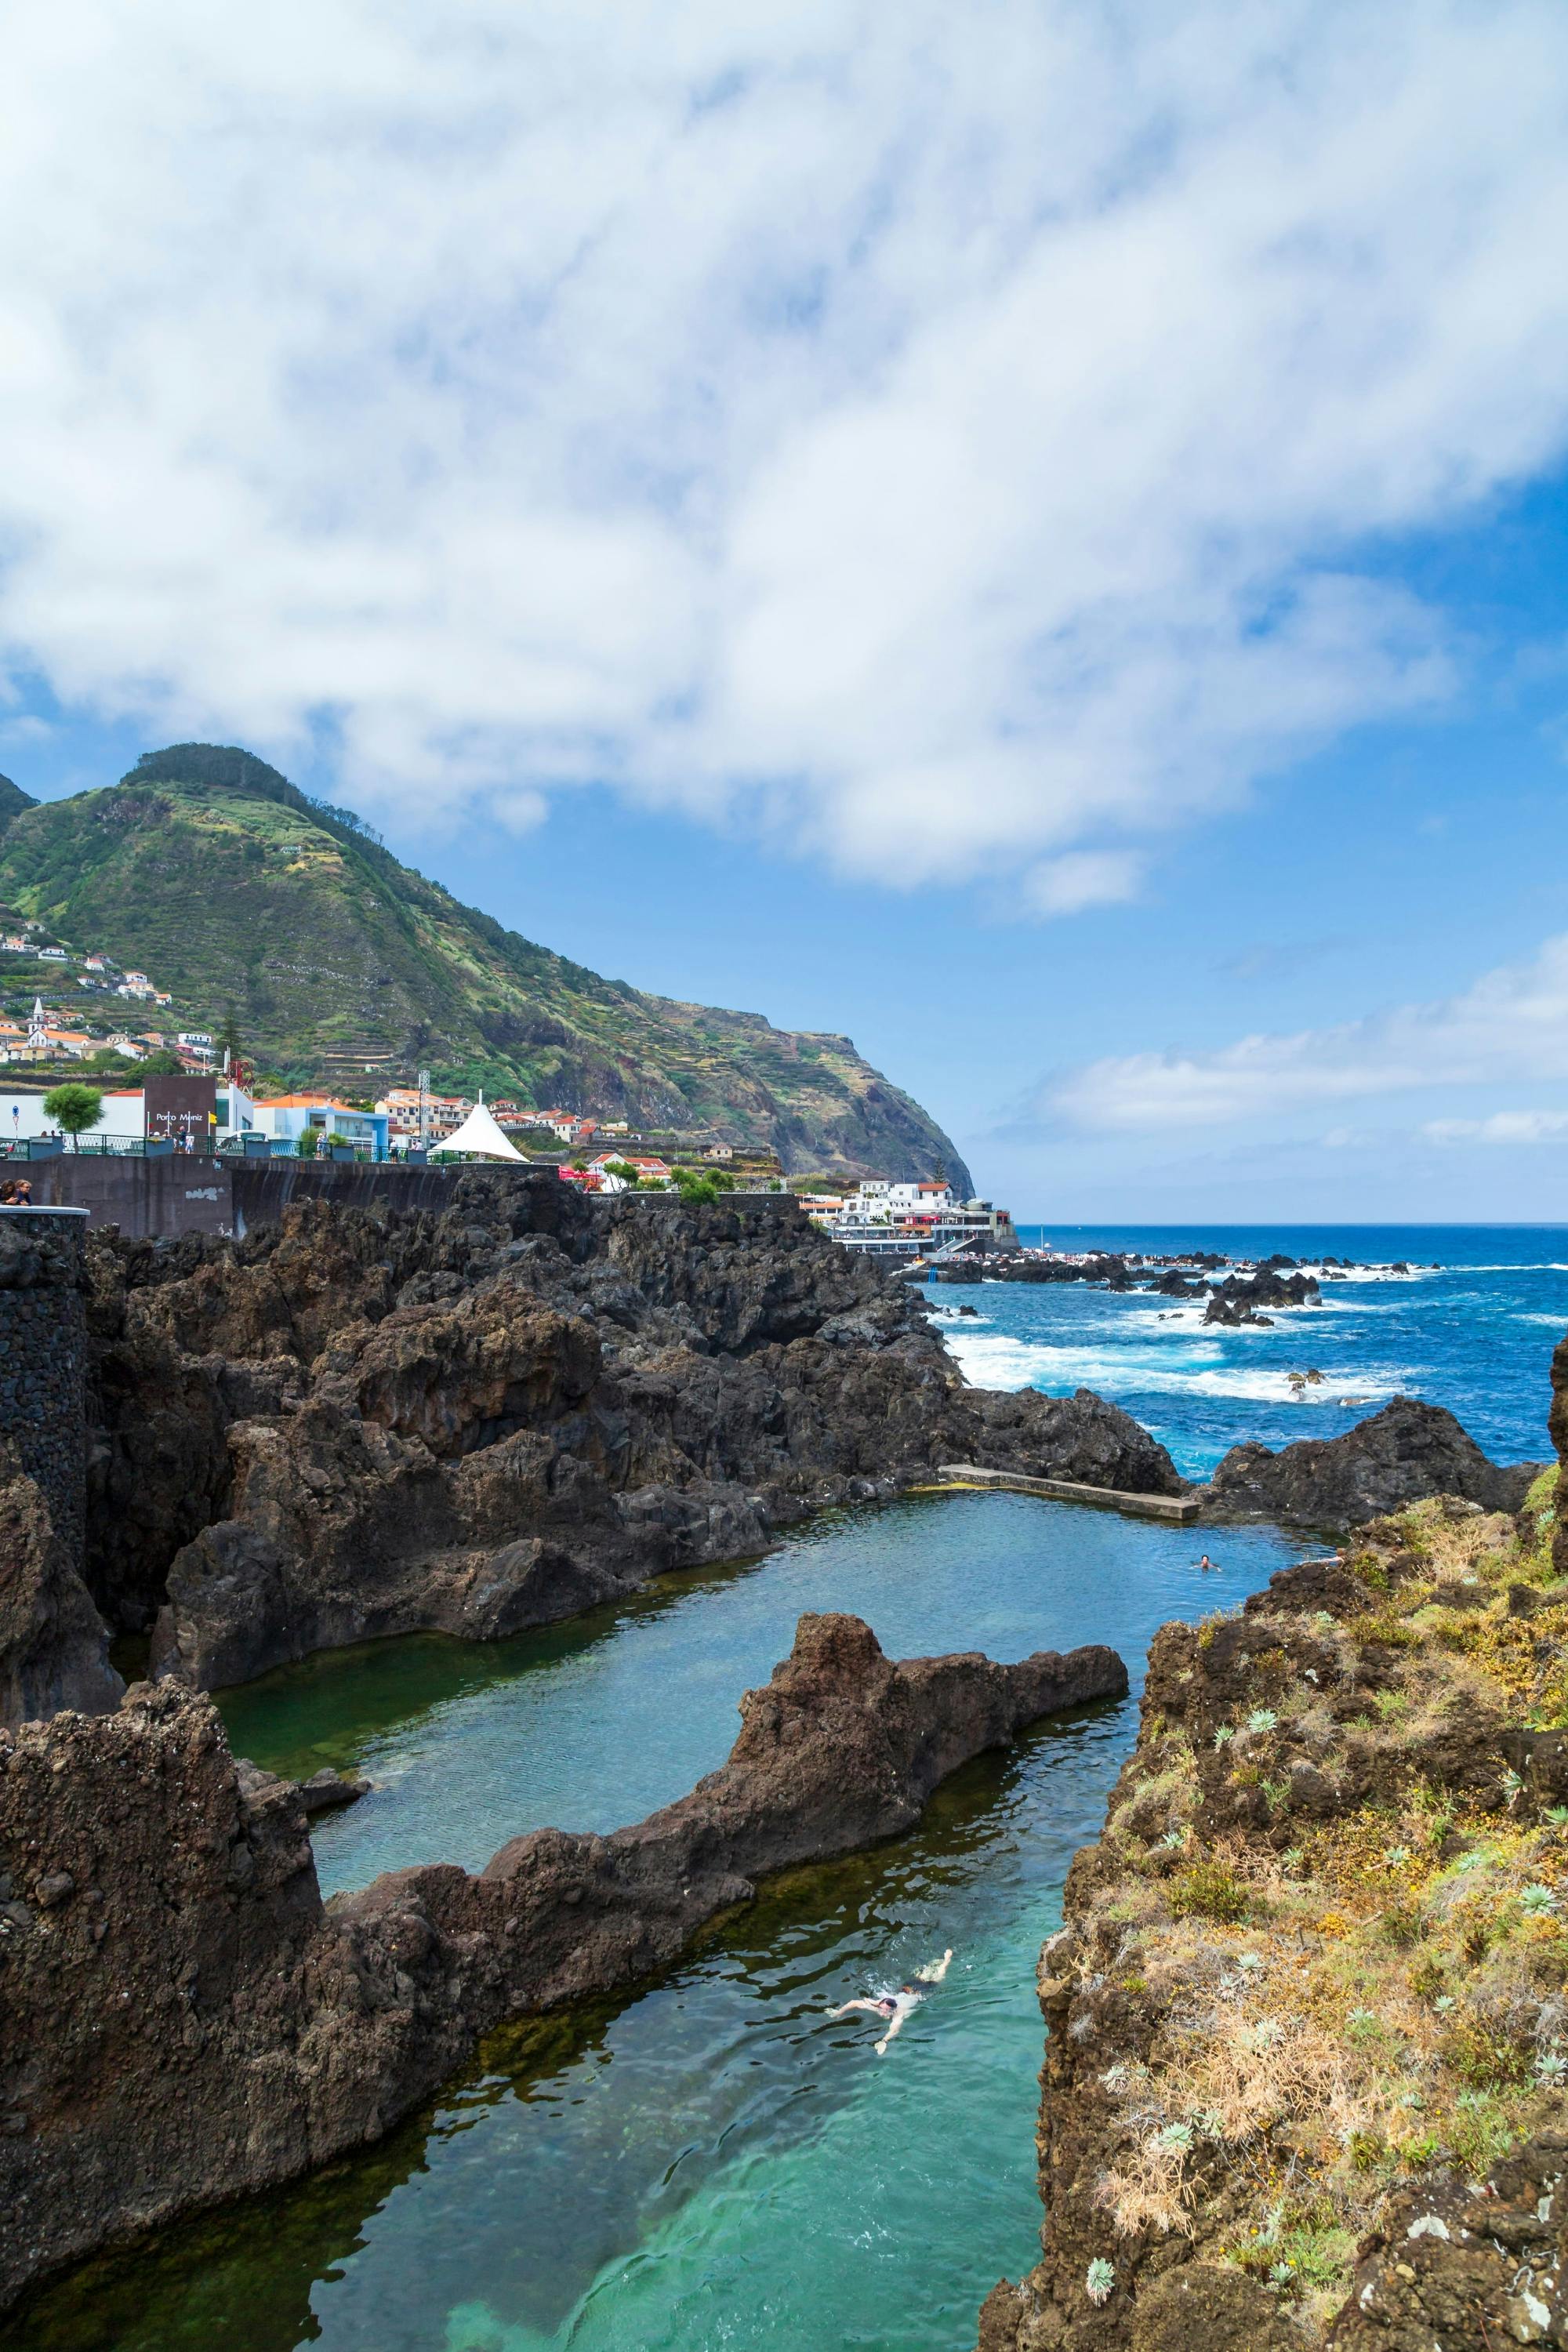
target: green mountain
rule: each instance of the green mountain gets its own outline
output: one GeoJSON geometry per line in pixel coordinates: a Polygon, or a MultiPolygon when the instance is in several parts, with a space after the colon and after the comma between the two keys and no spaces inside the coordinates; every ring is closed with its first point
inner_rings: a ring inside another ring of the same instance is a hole
{"type": "MultiPolygon", "coordinates": [[[[971,1179],[953,1145],[918,1104],[866,1064],[846,1036],[777,1031],[763,1016],[671,1001],[610,981],[526,940],[399,862],[353,814],[308,798],[272,767],[239,749],[184,744],[144,755],[117,786],[38,804],[13,786],[0,793],[0,899],[11,922],[30,919],[77,955],[100,951],[173,994],[156,1026],[216,1030],[232,1007],[248,1054],[291,1085],[325,1084],[364,1095],[429,1067],[437,1090],[484,1090],[542,1108],[557,1106],[700,1139],[775,1148],[789,1171],[830,1169],[906,1177],[945,1171],[967,1192],[971,1179]]],[[[126,1017],[123,1003],[67,987],[57,964],[52,987],[77,1002],[83,1025],[126,1017]]]]}

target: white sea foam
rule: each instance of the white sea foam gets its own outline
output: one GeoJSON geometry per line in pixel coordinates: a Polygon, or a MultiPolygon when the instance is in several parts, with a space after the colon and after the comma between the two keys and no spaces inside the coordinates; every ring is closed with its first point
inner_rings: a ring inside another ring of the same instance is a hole
{"type": "Polygon", "coordinates": [[[1288,1370],[1225,1363],[1218,1341],[1205,1343],[1202,1353],[1213,1360],[1182,1363],[1142,1359],[1135,1349],[1054,1345],[969,1328],[944,1331],[943,1335],[965,1376],[973,1385],[1009,1391],[1037,1384],[1054,1392],[1084,1385],[1111,1394],[1131,1391],[1243,1399],[1308,1405],[1332,1405],[1347,1395],[1371,1402],[1414,1385],[1398,1373],[1335,1370],[1320,1384],[1294,1389],[1288,1370]]]}
{"type": "Polygon", "coordinates": [[[1514,1319],[1531,1325],[1542,1327],[1561,1331],[1564,1328],[1564,1316],[1560,1313],[1521,1312],[1515,1315],[1514,1319]]]}

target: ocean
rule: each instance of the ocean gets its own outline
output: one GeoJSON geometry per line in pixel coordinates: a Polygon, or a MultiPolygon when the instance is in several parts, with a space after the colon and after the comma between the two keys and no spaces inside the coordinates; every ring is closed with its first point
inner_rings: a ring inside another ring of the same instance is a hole
{"type": "Polygon", "coordinates": [[[1229,1445],[1254,1439],[1275,1448],[1306,1436],[1333,1437],[1400,1392],[1447,1407],[1491,1457],[1508,1463],[1547,1458],[1550,1355],[1568,1329],[1568,1225],[1059,1227],[1019,1228],[1026,1245],[1172,1254],[1197,1249],[1257,1259],[1279,1253],[1317,1269],[1326,1255],[1355,1260],[1363,1269],[1342,1282],[1323,1281],[1321,1307],[1276,1310],[1272,1328],[1204,1328],[1201,1306],[1073,1286],[942,1285],[932,1288],[943,1335],[968,1378],[978,1385],[1065,1394],[1087,1385],[1121,1405],[1162,1439],[1184,1475],[1205,1477],[1229,1445]],[[1321,1370],[1322,1383],[1293,1390],[1290,1373],[1321,1370]]]}

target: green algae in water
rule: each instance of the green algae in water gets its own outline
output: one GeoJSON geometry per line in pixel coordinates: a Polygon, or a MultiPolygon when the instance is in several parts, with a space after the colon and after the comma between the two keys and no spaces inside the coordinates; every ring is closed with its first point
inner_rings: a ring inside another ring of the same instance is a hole
{"type": "Polygon", "coordinates": [[[998,2268],[998,2246],[1026,2258],[1037,2210],[1029,2158],[1039,2024],[1030,1992],[1034,1951],[1054,1923],[1063,1859],[1089,1826],[1067,1794],[1080,1748],[1108,1743],[1117,1709],[1098,1709],[1037,1735],[1010,1757],[978,1759],[941,1790],[920,1832],[871,1853],[770,1881],[756,1903],[711,1927],[690,1961],[635,1999],[530,2021],[491,2038],[478,2065],[430,2111],[378,2148],[296,2187],[169,2231],[148,2251],[92,2264],[38,2302],[0,2342],[20,2352],[281,2352],[303,2343],[374,2352],[545,2352],[545,2347],[957,2344],[998,2268]],[[872,2020],[831,2021],[825,2012],[853,1991],[899,1977],[943,1947],[958,1943],[952,1972],[879,2061],[872,2020]],[[967,2242],[947,2244],[933,2309],[919,2293],[921,2267],[963,2214],[967,2242]]]}
{"type": "MultiPolygon", "coordinates": [[[[1073,1851],[1094,1834],[1134,1723],[1131,1702],[1045,1726],[1005,1758],[981,1759],[940,1790],[918,1832],[874,1853],[779,1880],[715,1928],[678,1969],[629,2000],[511,2028],[435,2106],[381,2147],[294,2188],[183,2226],[44,2292],[0,2338],[10,2352],[967,2352],[978,2303],[999,2274],[1030,2265],[1039,2217],[1031,2161],[1040,2029],[1033,1971],[1073,1851]],[[953,1970],[880,2060],[870,2019],[828,2020],[839,2000],[899,1979],[951,1943],[953,1970]]],[[[569,1790],[576,1826],[625,1821],[685,1789],[729,1748],[737,1696],[786,1651],[801,1608],[857,1609],[896,1654],[982,1646],[1000,1656],[1105,1638],[1136,1663],[1154,1625],[1221,1598],[1194,1573],[1192,1536],[1014,1496],[974,1495],[830,1522],[752,1569],[673,1580],[633,1607],[525,1638],[512,1661],[445,1643],[392,1644],[273,1677],[275,1760],[343,1735],[336,1762],[368,1762],[388,1783],[317,1838],[332,1883],[352,1884],[432,1848],[481,1862],[508,1832],[557,1816],[569,1790]]],[[[1226,1535],[1223,1598],[1238,1599],[1297,1553],[1267,1530],[1226,1535]]],[[[246,1706],[264,1733],[266,1692],[225,1695],[231,1727],[246,1706]]]]}

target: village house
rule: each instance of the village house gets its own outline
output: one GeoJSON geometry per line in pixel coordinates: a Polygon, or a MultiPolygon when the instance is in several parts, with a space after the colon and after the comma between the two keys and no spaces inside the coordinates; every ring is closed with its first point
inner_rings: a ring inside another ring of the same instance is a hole
{"type": "Polygon", "coordinates": [[[531,1123],[546,1128],[556,1136],[557,1139],[569,1148],[579,1148],[589,1142],[597,1131],[597,1123],[581,1115],[557,1109],[546,1109],[533,1114],[531,1123]]]}
{"type": "MultiPolygon", "coordinates": [[[[321,1138],[333,1133],[349,1142],[374,1147],[384,1153],[389,1147],[389,1116],[384,1108],[365,1112],[317,1093],[295,1093],[256,1101],[242,1110],[238,1123],[276,1141],[296,1141],[309,1130],[321,1138]]],[[[247,1101],[237,1087],[230,1089],[232,1128],[234,1124],[232,1107],[247,1101]]]]}
{"type": "MultiPolygon", "coordinates": [[[[400,1144],[418,1144],[421,1098],[417,1088],[394,1087],[376,1102],[376,1112],[387,1115],[390,1136],[400,1144]]],[[[426,1095],[426,1135],[431,1144],[457,1132],[474,1108],[472,1101],[461,1096],[426,1095]]]]}
{"type": "MultiPolygon", "coordinates": [[[[672,1171],[668,1164],[659,1159],[616,1152],[605,1152],[588,1164],[588,1172],[604,1179],[611,1169],[630,1168],[637,1181],[667,1183],[670,1179],[672,1171]]],[[[626,1189],[626,1179],[612,1177],[607,1189],[626,1189]]]]}

